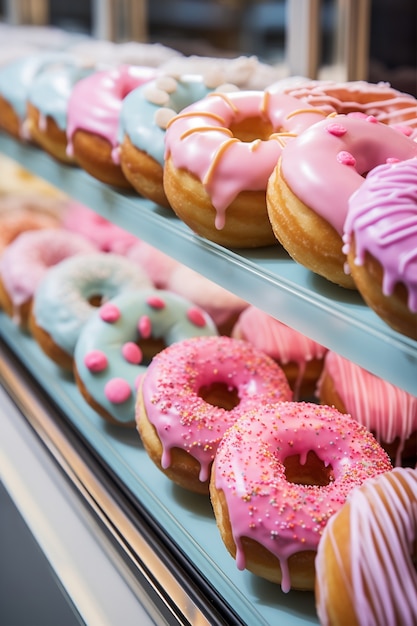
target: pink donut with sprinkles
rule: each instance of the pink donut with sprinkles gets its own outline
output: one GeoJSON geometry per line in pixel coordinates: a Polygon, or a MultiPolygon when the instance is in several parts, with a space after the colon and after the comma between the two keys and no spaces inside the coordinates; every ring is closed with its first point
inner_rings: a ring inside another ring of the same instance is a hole
{"type": "Polygon", "coordinates": [[[76,344],[74,356],[74,375],[80,392],[101,417],[114,424],[133,426],[135,422],[135,400],[139,382],[153,356],[159,351],[167,346],[187,338],[202,335],[217,335],[217,330],[209,315],[189,301],[168,291],[145,288],[122,293],[107,302],[92,315],[83,327],[76,344]]]}
{"type": "Polygon", "coordinates": [[[284,593],[292,589],[313,590],[315,581],[314,560],[322,533],[329,519],[341,508],[350,492],[366,480],[392,468],[389,458],[370,432],[355,420],[331,407],[301,402],[283,402],[249,412],[238,420],[226,433],[219,445],[213,466],[210,485],[210,494],[218,526],[227,549],[235,557],[238,570],[246,569],[281,586],[284,593]]]}
{"type": "Polygon", "coordinates": [[[343,229],[348,210],[349,198],[362,184],[367,174],[376,167],[387,162],[407,160],[417,156],[417,143],[407,136],[384,124],[377,121],[375,117],[352,113],[353,114],[331,116],[311,126],[287,144],[279,162],[268,182],[267,195],[268,214],[276,237],[291,256],[305,267],[335,283],[348,288],[355,288],[355,283],[351,275],[345,272],[346,256],[343,250],[343,229]]]}
{"type": "Polygon", "coordinates": [[[284,373],[271,358],[247,342],[225,336],[213,336],[188,339],[170,346],[155,356],[143,378],[137,401],[136,414],[137,427],[146,450],[153,461],[169,478],[184,488],[197,493],[208,494],[210,472],[219,442],[226,431],[245,411],[254,410],[264,403],[270,403],[292,399],[292,393],[284,373]]]}

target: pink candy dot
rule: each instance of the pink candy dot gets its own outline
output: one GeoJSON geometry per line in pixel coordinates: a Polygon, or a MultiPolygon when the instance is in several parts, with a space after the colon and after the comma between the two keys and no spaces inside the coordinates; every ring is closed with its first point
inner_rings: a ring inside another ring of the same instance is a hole
{"type": "Polygon", "coordinates": [[[398,124],[394,125],[392,127],[399,132],[400,132],[406,136],[410,137],[412,135],[413,131],[413,129],[409,126],[398,124]]]}
{"type": "Polygon", "coordinates": [[[392,164],[397,163],[401,160],[399,159],[394,157],[390,157],[386,159],[386,163],[388,164],[392,164]]]}
{"type": "Polygon", "coordinates": [[[102,320],[108,323],[114,323],[119,319],[121,314],[119,308],[114,305],[110,303],[105,303],[100,309],[99,314],[102,320]]]}
{"type": "Polygon", "coordinates": [[[356,162],[356,160],[353,156],[352,154],[347,151],[340,151],[337,155],[337,161],[342,164],[345,165],[351,166],[355,166],[356,162]]]}
{"type": "Polygon", "coordinates": [[[126,401],[130,398],[131,394],[131,389],[129,383],[125,380],[121,378],[113,378],[107,382],[104,388],[104,392],[106,397],[111,403],[116,404],[120,404],[126,401]]]}
{"type": "Polygon", "coordinates": [[[161,298],[157,296],[150,296],[146,301],[147,304],[151,307],[155,309],[163,309],[166,305],[165,306],[165,301],[161,298]]]}
{"type": "Polygon", "coordinates": [[[93,350],[85,355],[84,360],[85,365],[90,371],[94,373],[102,371],[107,367],[108,361],[106,355],[102,352],[98,350],[93,350]]]}
{"type": "Polygon", "coordinates": [[[132,342],[126,342],[122,347],[122,354],[126,361],[133,364],[139,364],[142,360],[143,357],[142,352],[139,346],[132,342]]]}
{"type": "Polygon", "coordinates": [[[198,327],[204,327],[206,324],[206,320],[202,312],[197,308],[190,308],[187,312],[187,317],[189,321],[193,324],[198,327]]]}
{"type": "Polygon", "coordinates": [[[326,130],[331,134],[335,136],[340,137],[344,135],[347,131],[345,127],[340,124],[334,123],[333,123],[326,126],[326,130]]]}
{"type": "Polygon", "coordinates": [[[376,117],[372,115],[370,115],[366,117],[366,121],[370,123],[373,123],[378,124],[378,121],[376,117]]]}
{"type": "Polygon", "coordinates": [[[147,315],[143,315],[139,320],[137,327],[141,337],[145,339],[150,337],[152,332],[152,324],[150,319],[147,315]]]}

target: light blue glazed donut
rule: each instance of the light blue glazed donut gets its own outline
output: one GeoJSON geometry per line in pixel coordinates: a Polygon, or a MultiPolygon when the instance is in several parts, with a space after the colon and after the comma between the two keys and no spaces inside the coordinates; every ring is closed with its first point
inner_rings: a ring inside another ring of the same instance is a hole
{"type": "Polygon", "coordinates": [[[144,289],[124,293],[114,298],[97,310],[84,326],[77,342],[74,355],[74,374],[80,391],[87,401],[104,419],[117,424],[133,426],[135,421],[135,407],[136,393],[140,378],[146,372],[147,364],[140,346],[140,340],[152,339],[161,340],[167,346],[187,338],[198,336],[213,336],[218,334],[214,323],[207,313],[189,301],[166,290],[144,289]]]}
{"type": "Polygon", "coordinates": [[[81,329],[97,308],[90,300],[94,299],[102,304],[125,291],[151,287],[151,281],[145,273],[128,259],[116,254],[99,252],[71,257],[48,269],[36,291],[33,304],[31,325],[41,329],[46,333],[48,338],[47,345],[42,340],[43,336],[33,330],[33,334],[47,354],[61,366],[72,368],[72,358],[81,329]],[[46,349],[51,339],[55,350],[51,353],[46,349]]]}

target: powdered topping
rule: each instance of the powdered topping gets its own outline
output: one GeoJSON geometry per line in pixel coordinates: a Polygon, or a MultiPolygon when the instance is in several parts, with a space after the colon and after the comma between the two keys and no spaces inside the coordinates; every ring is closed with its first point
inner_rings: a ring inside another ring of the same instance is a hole
{"type": "Polygon", "coordinates": [[[330,375],[337,393],[341,399],[347,411],[360,423],[374,433],[379,442],[393,443],[395,439],[399,437],[399,445],[397,450],[396,465],[400,465],[405,442],[417,428],[417,398],[395,386],[377,377],[350,361],[333,352],[328,352],[325,358],[324,370],[318,384],[319,391],[324,377],[330,375]]]}
{"type": "MultiPolygon", "coordinates": [[[[386,295],[391,295],[396,285],[401,282],[406,286],[408,294],[408,306],[411,312],[417,312],[417,157],[408,160],[381,165],[369,173],[366,179],[349,201],[349,210],[344,227],[344,251],[348,253],[352,236],[355,236],[356,264],[363,265],[366,251],[379,261],[383,269],[382,291],[386,295]]],[[[416,143],[410,140],[411,145],[416,143]]]]}
{"type": "MultiPolygon", "coordinates": [[[[350,598],[349,605],[354,608],[356,623],[360,626],[372,624],[417,624],[417,573],[412,559],[417,533],[417,471],[410,468],[396,468],[370,480],[350,494],[347,505],[349,532],[341,534],[338,516],[334,516],[327,526],[316,560],[316,572],[319,591],[317,609],[320,622],[324,624],[329,622],[330,600],[328,590],[332,582],[326,578],[327,550],[331,550],[333,562],[341,571],[341,580],[345,582],[343,594],[350,598]],[[344,556],[347,549],[349,553],[350,570],[345,565],[347,561],[344,556]]],[[[331,614],[335,620],[340,612],[334,597],[331,601],[331,614]]]]}
{"type": "Polygon", "coordinates": [[[282,142],[278,137],[281,133],[285,139],[284,143],[292,141],[291,133],[297,134],[310,125],[323,118],[323,112],[308,108],[298,115],[291,115],[301,107],[296,99],[267,91],[242,92],[224,93],[215,92],[184,109],[179,115],[172,119],[166,131],[165,158],[171,158],[175,167],[184,169],[195,175],[203,184],[216,210],[216,228],[222,229],[226,220],[225,210],[242,190],[266,190],[267,181],[282,152],[282,142]],[[241,141],[231,133],[231,128],[250,118],[259,120],[260,124],[269,124],[272,128],[269,138],[265,140],[256,137],[251,141],[241,141]]]}
{"type": "Polygon", "coordinates": [[[264,402],[274,402],[291,399],[291,391],[282,370],[269,358],[248,343],[224,336],[220,337],[200,337],[186,340],[170,346],[154,357],[148,368],[142,387],[143,403],[149,420],[155,427],[162,442],[163,450],[161,464],[164,469],[171,465],[171,452],[173,448],[182,448],[200,462],[200,481],[205,483],[209,479],[211,465],[220,440],[226,430],[243,411],[258,407],[264,402]],[[201,388],[207,388],[216,383],[224,384],[229,390],[237,389],[239,404],[230,410],[207,403],[200,394],[201,388]]]}
{"type": "Polygon", "coordinates": [[[387,456],[370,433],[350,417],[341,414],[333,408],[300,402],[283,402],[260,410],[249,411],[230,428],[219,445],[215,461],[215,482],[217,490],[222,490],[226,499],[236,550],[236,562],[239,569],[245,569],[245,559],[242,538],[248,537],[258,542],[279,559],[282,573],[282,588],[286,593],[291,587],[287,559],[295,553],[306,550],[316,550],[327,521],[342,507],[350,491],[370,477],[391,469],[387,456]],[[300,455],[300,464],[304,464],[309,451],[313,451],[330,471],[329,483],[322,486],[298,484],[286,481],[284,461],[289,456],[300,455]]]}

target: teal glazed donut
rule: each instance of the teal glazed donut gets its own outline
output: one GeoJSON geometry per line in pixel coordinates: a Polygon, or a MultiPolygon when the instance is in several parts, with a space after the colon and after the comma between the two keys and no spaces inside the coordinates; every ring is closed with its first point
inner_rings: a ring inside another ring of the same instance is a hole
{"type": "Polygon", "coordinates": [[[97,412],[101,417],[114,424],[134,426],[136,392],[141,376],[148,370],[140,342],[151,339],[162,341],[165,347],[190,337],[218,335],[216,326],[207,313],[189,301],[168,291],[152,289],[143,289],[138,291],[126,292],[109,301],[96,311],[83,328],[76,345],[74,357],[74,373],[78,388],[86,400],[97,412]]]}
{"type": "MultiPolygon", "coordinates": [[[[123,102],[119,126],[121,152],[120,159],[123,172],[137,192],[159,204],[169,207],[163,188],[162,182],[165,144],[165,130],[169,120],[187,106],[205,97],[216,88],[215,77],[210,77],[213,81],[212,87],[208,76],[206,81],[202,75],[189,74],[177,78],[169,75],[161,76],[146,84],[137,88],[127,95],[123,102]],[[148,179],[151,174],[151,183],[148,179]]],[[[229,84],[226,89],[238,89],[229,84]]]]}
{"type": "Polygon", "coordinates": [[[32,334],[42,349],[57,365],[73,371],[73,356],[78,337],[84,325],[99,305],[103,304],[123,292],[152,287],[151,281],[143,271],[128,259],[120,255],[110,253],[98,252],[68,258],[49,269],[36,290],[29,323],[32,334]]]}

